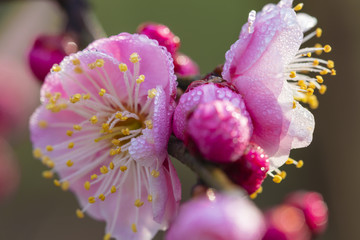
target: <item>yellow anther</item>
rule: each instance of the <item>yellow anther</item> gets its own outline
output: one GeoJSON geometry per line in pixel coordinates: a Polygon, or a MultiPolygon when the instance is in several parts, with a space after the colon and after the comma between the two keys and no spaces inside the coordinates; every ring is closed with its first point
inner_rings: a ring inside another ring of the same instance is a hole
{"type": "Polygon", "coordinates": [[[113,170],[115,166],[113,162],[110,162],[109,167],[112,171],[113,170]]]}
{"type": "Polygon", "coordinates": [[[128,169],[127,166],[120,166],[120,170],[123,172],[124,172],[128,169]]]}
{"type": "Polygon", "coordinates": [[[102,88],[99,93],[99,96],[104,96],[104,95],[106,92],[106,90],[102,88]]]}
{"type": "Polygon", "coordinates": [[[47,165],[47,162],[52,160],[47,156],[43,156],[42,159],[42,163],[45,165],[47,165]]]}
{"type": "Polygon", "coordinates": [[[95,63],[97,67],[103,67],[105,62],[103,59],[97,59],[95,63]]]}
{"type": "Polygon", "coordinates": [[[113,139],[112,142],[112,144],[116,146],[120,145],[121,141],[117,139],[113,139]]]}
{"type": "Polygon", "coordinates": [[[46,148],[47,151],[53,151],[53,147],[51,145],[47,145],[46,148]]]}
{"type": "Polygon", "coordinates": [[[89,197],[88,200],[88,202],[91,204],[95,203],[96,201],[95,197],[91,196],[93,197],[89,197]]]}
{"type": "Polygon", "coordinates": [[[152,202],[153,198],[151,194],[149,194],[147,198],[147,200],[148,202],[152,202]]]}
{"type": "Polygon", "coordinates": [[[90,122],[93,124],[96,124],[98,121],[97,116],[95,115],[90,118],[90,122]]]}
{"type": "Polygon", "coordinates": [[[333,68],[335,67],[334,61],[330,60],[329,59],[327,64],[328,68],[332,69],[333,68]]]}
{"type": "Polygon", "coordinates": [[[54,174],[52,171],[46,170],[48,171],[43,171],[42,174],[43,177],[47,179],[49,179],[53,178],[54,174]]]}
{"type": "Polygon", "coordinates": [[[115,193],[116,192],[116,188],[117,187],[113,186],[111,188],[111,193],[115,193]]]}
{"type": "Polygon", "coordinates": [[[84,184],[84,188],[87,190],[89,190],[91,185],[89,181],[86,181],[84,184]]]}
{"type": "Polygon", "coordinates": [[[110,240],[111,239],[111,235],[112,234],[108,233],[105,235],[104,236],[103,240],[110,240]]]}
{"type": "Polygon", "coordinates": [[[335,76],[336,74],[336,70],[335,69],[331,69],[331,75],[335,76]]]}
{"type": "Polygon", "coordinates": [[[309,88],[307,89],[306,89],[308,97],[309,96],[313,95],[314,91],[314,89],[310,88],[309,88]]]}
{"type": "Polygon", "coordinates": [[[140,207],[144,205],[144,201],[143,203],[140,199],[136,199],[134,203],[134,204],[136,207],[140,207]]]}
{"type": "Polygon", "coordinates": [[[302,160],[299,160],[296,165],[297,168],[299,168],[303,167],[304,163],[302,160]]]}
{"type": "Polygon", "coordinates": [[[61,188],[63,191],[67,191],[69,189],[70,185],[68,181],[65,181],[61,183],[61,188]]]}
{"type": "Polygon", "coordinates": [[[261,185],[256,191],[256,193],[261,194],[263,192],[263,188],[261,185]]]}
{"type": "Polygon", "coordinates": [[[121,63],[120,65],[119,63],[119,68],[121,72],[126,72],[128,69],[127,65],[123,63],[121,63]]]}
{"type": "Polygon", "coordinates": [[[45,94],[45,98],[50,99],[52,96],[53,95],[49,92],[46,92],[45,94]]]}
{"type": "Polygon", "coordinates": [[[61,96],[61,93],[59,92],[55,92],[54,97],[57,101],[61,96]]]}
{"type": "Polygon", "coordinates": [[[68,160],[66,163],[67,166],[69,167],[73,166],[74,162],[72,160],[68,160]]]}
{"type": "Polygon", "coordinates": [[[151,119],[147,120],[144,122],[146,126],[146,128],[151,129],[153,128],[153,124],[151,120],[149,120],[151,119]]]}
{"type": "Polygon", "coordinates": [[[41,149],[39,148],[37,148],[33,150],[33,156],[36,158],[41,158],[43,156],[42,153],[41,149]]]}
{"type": "Polygon", "coordinates": [[[291,71],[289,75],[290,78],[295,78],[296,76],[296,72],[292,71],[291,71]]]}
{"type": "Polygon", "coordinates": [[[80,219],[84,218],[84,213],[79,209],[77,209],[76,212],[76,216],[80,219]]]}
{"type": "Polygon", "coordinates": [[[288,160],[286,162],[287,165],[290,165],[294,163],[294,160],[290,158],[288,158],[288,160]]]}
{"type": "Polygon", "coordinates": [[[54,168],[55,167],[55,163],[51,160],[50,161],[50,157],[47,161],[46,159],[45,165],[50,168],[54,168]]]}
{"type": "Polygon", "coordinates": [[[103,165],[100,169],[100,171],[103,175],[104,174],[108,173],[109,170],[108,170],[107,166],[103,165]]]}
{"type": "Polygon", "coordinates": [[[54,72],[60,72],[61,71],[61,67],[57,64],[54,64],[51,70],[54,72]]]}
{"type": "Polygon", "coordinates": [[[60,187],[61,185],[60,181],[56,179],[55,178],[53,182],[55,186],[60,187]]]}
{"type": "Polygon", "coordinates": [[[129,118],[128,117],[124,116],[120,118],[120,120],[125,121],[129,118]]]}
{"type": "Polygon", "coordinates": [[[109,130],[110,125],[107,123],[103,123],[102,126],[102,128],[105,132],[109,130]]]}
{"type": "Polygon", "coordinates": [[[325,85],[321,85],[319,91],[319,93],[323,95],[323,93],[324,95],[327,89],[327,86],[325,85]]]}
{"type": "Polygon", "coordinates": [[[90,99],[91,96],[90,93],[86,93],[88,94],[85,94],[82,96],[84,100],[86,100],[90,99]]]}
{"type": "Polygon", "coordinates": [[[73,59],[72,61],[73,65],[80,65],[80,60],[76,58],[77,59],[73,59]]]}
{"type": "Polygon", "coordinates": [[[298,11],[302,10],[302,9],[304,5],[303,3],[301,3],[297,4],[294,8],[293,7],[294,11],[298,11]]]}
{"type": "Polygon", "coordinates": [[[91,175],[90,179],[91,177],[91,180],[97,179],[99,177],[95,174],[94,174],[92,175],[91,175]]]}
{"type": "Polygon", "coordinates": [[[74,131],[68,130],[66,132],[67,137],[68,136],[72,136],[73,132],[74,131]]]}
{"type": "Polygon", "coordinates": [[[71,149],[74,147],[74,142],[70,142],[68,145],[68,148],[71,149]]]}
{"type": "Polygon", "coordinates": [[[320,83],[320,84],[324,82],[324,80],[322,76],[318,75],[316,77],[318,83],[320,83]]]}
{"type": "Polygon", "coordinates": [[[281,183],[282,179],[283,180],[281,176],[279,175],[275,175],[273,179],[273,182],[277,183],[281,183]]]}
{"type": "Polygon", "coordinates": [[[74,68],[74,72],[78,74],[82,74],[83,73],[83,69],[80,67],[78,66],[74,68]]]}
{"type": "Polygon", "coordinates": [[[131,226],[132,231],[135,233],[137,232],[137,228],[135,223],[134,222],[131,226]]]}
{"type": "Polygon", "coordinates": [[[69,99],[71,103],[75,103],[81,100],[81,94],[77,93],[78,94],[75,94],[71,97],[69,99]]]}
{"type": "Polygon", "coordinates": [[[293,101],[293,109],[297,108],[296,107],[296,101],[293,101]]]}
{"type": "Polygon", "coordinates": [[[317,28],[316,31],[316,37],[320,38],[322,35],[322,29],[321,28],[317,28]]]}
{"type": "Polygon", "coordinates": [[[48,124],[47,121],[43,120],[42,120],[38,122],[38,125],[39,127],[45,129],[43,128],[47,128],[48,124]]]}
{"type": "Polygon", "coordinates": [[[319,64],[319,59],[318,61],[317,59],[313,61],[313,65],[316,66],[320,65],[319,64]]]}
{"type": "Polygon", "coordinates": [[[331,52],[332,49],[330,45],[325,45],[324,48],[324,52],[327,53],[331,52]]]}
{"type": "Polygon", "coordinates": [[[156,89],[152,89],[148,90],[148,98],[152,99],[153,98],[155,97],[157,92],[156,89]]]}
{"type": "Polygon", "coordinates": [[[278,175],[280,175],[282,179],[285,179],[287,175],[288,174],[284,171],[280,171],[282,172],[278,175]]]}
{"type": "Polygon", "coordinates": [[[61,109],[59,110],[63,110],[67,108],[67,104],[65,103],[61,103],[59,105],[58,103],[58,107],[61,109]]]}
{"type": "Polygon", "coordinates": [[[160,172],[155,170],[155,169],[151,171],[151,175],[156,178],[159,176],[160,172]]]}
{"type": "Polygon", "coordinates": [[[139,53],[132,53],[130,56],[130,60],[132,63],[136,63],[140,61],[141,60],[138,54],[139,53]]]}
{"type": "Polygon", "coordinates": [[[312,55],[312,54],[313,53],[309,52],[305,55],[310,58],[312,55]]]}
{"type": "Polygon", "coordinates": [[[118,111],[115,115],[115,116],[117,119],[121,119],[122,118],[122,114],[119,112],[118,111]]]}
{"type": "Polygon", "coordinates": [[[88,67],[92,70],[96,68],[96,64],[94,63],[90,63],[89,62],[88,67]]]}
{"type": "Polygon", "coordinates": [[[121,129],[121,133],[126,136],[130,135],[130,131],[129,128],[124,128],[126,129],[121,129]]]}
{"type": "Polygon", "coordinates": [[[105,195],[104,194],[100,194],[98,197],[101,201],[105,201],[105,195]]]}
{"type": "Polygon", "coordinates": [[[120,153],[121,152],[121,148],[118,148],[114,149],[110,149],[110,154],[109,152],[110,156],[113,156],[120,153]]]}
{"type": "Polygon", "coordinates": [[[309,96],[308,98],[308,102],[311,109],[317,109],[319,105],[319,103],[316,96],[314,94],[313,96],[309,96]]]}
{"type": "Polygon", "coordinates": [[[83,128],[79,125],[73,125],[73,129],[79,131],[83,128]]]}
{"type": "Polygon", "coordinates": [[[329,73],[330,72],[326,69],[322,70],[320,73],[321,75],[325,75],[329,73]]]}
{"type": "Polygon", "coordinates": [[[314,89],[316,88],[316,86],[314,82],[310,82],[308,85],[309,88],[314,89]]]}
{"type": "Polygon", "coordinates": [[[317,50],[314,52],[318,55],[321,55],[323,51],[322,49],[323,49],[322,45],[318,43],[317,44],[316,43],[314,47],[318,49],[319,50],[317,50]]]}
{"type": "Polygon", "coordinates": [[[137,85],[138,84],[141,84],[143,81],[144,83],[145,77],[144,75],[140,75],[136,80],[137,85]]]}
{"type": "Polygon", "coordinates": [[[248,196],[252,199],[255,199],[256,198],[258,194],[255,192],[251,194],[248,196]]]}

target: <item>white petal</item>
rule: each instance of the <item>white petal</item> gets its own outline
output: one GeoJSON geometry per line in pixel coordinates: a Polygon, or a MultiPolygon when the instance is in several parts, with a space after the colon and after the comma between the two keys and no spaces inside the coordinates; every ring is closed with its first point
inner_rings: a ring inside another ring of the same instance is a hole
{"type": "Polygon", "coordinates": [[[317,20],[316,18],[309,15],[305,13],[299,13],[297,14],[297,18],[299,25],[300,25],[303,32],[306,32],[316,26],[317,22],[317,20]]]}

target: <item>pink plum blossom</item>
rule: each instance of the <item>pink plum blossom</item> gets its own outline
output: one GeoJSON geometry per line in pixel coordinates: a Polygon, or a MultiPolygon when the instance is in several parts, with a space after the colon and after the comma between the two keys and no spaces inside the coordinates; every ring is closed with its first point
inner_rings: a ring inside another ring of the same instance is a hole
{"type": "Polygon", "coordinates": [[[200,71],[198,66],[190,57],[186,55],[181,53],[178,53],[173,56],[174,60],[174,70],[177,75],[185,77],[187,76],[191,76],[200,74],[200,71]]]}
{"type": "MultiPolygon", "coordinates": [[[[305,37],[303,33],[316,25],[316,19],[305,14],[297,15],[295,10],[301,10],[302,4],[292,8],[292,0],[282,0],[277,5],[271,4],[266,5],[261,12],[250,11],[249,20],[243,27],[239,39],[234,43],[226,54],[226,60],[222,74],[223,78],[234,84],[244,100],[252,121],[254,129],[251,141],[261,146],[269,157],[270,161],[270,173],[275,170],[279,174],[278,168],[287,161],[291,149],[305,147],[311,143],[314,126],[314,117],[309,111],[300,105],[298,101],[307,102],[312,108],[317,106],[317,101],[313,93],[318,88],[320,93],[324,93],[326,86],[322,85],[323,79],[321,75],[329,73],[335,74],[333,62],[311,57],[312,53],[327,52],[331,50],[330,46],[307,48],[300,49],[300,45],[312,37],[321,35],[321,29],[316,30],[305,37]],[[304,71],[311,72],[307,76],[304,71]]],[[[299,165],[296,161],[292,163],[299,165]]]]}
{"type": "Polygon", "coordinates": [[[230,84],[218,82],[197,81],[193,83],[181,97],[178,105],[175,111],[173,125],[175,135],[187,144],[195,144],[195,148],[208,160],[221,163],[232,162],[238,159],[243,153],[248,143],[252,133],[252,125],[245,107],[242,97],[233,89],[226,86],[230,84]]]}
{"type": "Polygon", "coordinates": [[[31,138],[33,143],[35,157],[41,159],[43,163],[53,169],[44,172],[44,177],[50,178],[56,172],[60,179],[55,179],[54,184],[65,190],[69,188],[77,197],[82,207],[75,212],[81,219],[85,212],[95,219],[106,221],[106,233],[104,239],[111,239],[144,240],[152,238],[159,229],[164,230],[176,212],[180,198],[180,184],[173,166],[167,155],[167,144],[170,134],[170,123],[174,109],[174,98],[176,90],[176,78],[173,71],[173,65],[171,56],[166,49],[144,35],[123,33],[116,36],[97,40],[84,50],[66,57],[59,65],[54,65],[51,73],[47,77],[41,90],[42,105],[35,111],[30,121],[31,138]]]}
{"type": "Polygon", "coordinates": [[[182,205],[178,216],[171,226],[165,237],[166,240],[180,240],[184,239],[191,240],[198,240],[202,239],[211,240],[228,240],[232,239],[241,240],[261,240],[264,232],[264,221],[261,212],[246,198],[240,196],[232,195],[215,194],[209,189],[207,196],[200,197],[192,200],[182,205]]]}

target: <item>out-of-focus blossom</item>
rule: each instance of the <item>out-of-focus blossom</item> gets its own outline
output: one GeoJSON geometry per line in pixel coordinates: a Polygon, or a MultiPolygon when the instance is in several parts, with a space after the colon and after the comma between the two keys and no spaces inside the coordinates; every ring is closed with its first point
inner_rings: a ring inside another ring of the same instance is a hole
{"type": "MultiPolygon", "coordinates": [[[[300,10],[303,5],[298,5],[293,9],[291,0],[281,0],[278,5],[270,4],[266,5],[261,12],[256,14],[254,10],[250,12],[248,22],[243,27],[238,41],[235,42],[227,53],[223,73],[223,78],[234,84],[243,97],[254,126],[254,131],[251,141],[256,143],[264,149],[270,160],[270,175],[275,176],[274,181],[281,181],[278,168],[287,161],[291,149],[305,147],[311,143],[314,126],[314,120],[313,115],[299,104],[298,100],[315,105],[313,91],[318,88],[320,93],[324,93],[326,88],[322,83],[323,79],[321,75],[330,73],[335,74],[333,61],[326,61],[312,57],[312,53],[327,52],[331,50],[330,46],[307,48],[300,49],[300,45],[312,37],[321,35],[321,28],[303,38],[303,31],[313,26],[314,22],[310,16],[306,15],[297,16],[296,11],[300,10]],[[305,75],[305,71],[315,75],[305,75]],[[276,176],[271,174],[275,170],[276,176]]],[[[288,162],[301,167],[302,163],[292,160],[288,162]]]]}
{"type": "Polygon", "coordinates": [[[215,82],[195,81],[181,97],[178,105],[175,111],[173,126],[175,135],[189,145],[194,144],[196,149],[208,160],[221,163],[232,162],[238,159],[243,153],[251,136],[252,130],[252,124],[241,96],[228,84],[219,80],[214,79],[215,82]]]}
{"type": "Polygon", "coordinates": [[[13,151],[6,141],[4,139],[0,138],[0,201],[1,201],[10,196],[10,195],[14,193],[18,186],[20,177],[20,174],[17,162],[14,156],[13,151]]]}
{"type": "Polygon", "coordinates": [[[264,231],[264,223],[262,214],[250,201],[242,197],[229,195],[215,194],[209,189],[207,196],[196,198],[182,205],[178,216],[171,226],[165,237],[166,240],[180,240],[184,239],[191,240],[197,240],[201,239],[212,240],[227,240],[231,239],[242,240],[259,240],[262,238],[264,231]]]}
{"type": "Polygon", "coordinates": [[[155,41],[143,35],[123,33],[116,36],[95,41],[83,51],[66,57],[60,65],[54,65],[51,73],[46,79],[41,91],[42,104],[33,115],[30,122],[31,136],[34,148],[34,155],[42,160],[44,164],[54,169],[44,172],[44,177],[51,178],[54,173],[59,174],[60,180],[54,180],[55,184],[65,190],[69,188],[76,194],[83,208],[76,211],[78,217],[82,218],[85,212],[97,219],[107,221],[105,238],[141,240],[151,239],[159,229],[165,229],[169,221],[176,213],[180,195],[180,184],[175,171],[167,156],[167,144],[170,133],[170,121],[172,117],[176,85],[171,55],[155,41]]]}
{"type": "Polygon", "coordinates": [[[262,240],[311,240],[311,233],[306,223],[305,218],[303,212],[299,209],[290,205],[283,204],[270,210],[265,213],[267,228],[266,232],[262,240]]]}
{"type": "Polygon", "coordinates": [[[185,77],[186,76],[191,76],[200,74],[199,68],[197,64],[189,57],[187,55],[180,53],[178,53],[172,57],[174,57],[174,70],[177,75],[185,77]]]}
{"type": "Polygon", "coordinates": [[[291,194],[286,198],[285,203],[286,203],[301,209],[304,213],[307,224],[312,232],[315,234],[319,234],[325,231],[327,226],[328,216],[328,210],[327,206],[322,197],[320,193],[314,192],[310,192],[300,191],[291,194]]]}

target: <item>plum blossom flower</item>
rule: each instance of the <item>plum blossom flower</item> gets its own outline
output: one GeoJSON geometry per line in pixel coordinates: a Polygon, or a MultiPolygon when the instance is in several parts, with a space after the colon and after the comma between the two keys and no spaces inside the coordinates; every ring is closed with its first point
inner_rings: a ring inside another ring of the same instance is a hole
{"type": "Polygon", "coordinates": [[[85,212],[96,219],[106,221],[106,234],[103,239],[151,239],[159,229],[165,229],[169,221],[176,212],[180,198],[180,184],[173,166],[169,160],[166,147],[170,133],[170,121],[172,117],[176,84],[171,55],[155,41],[143,35],[123,33],[116,36],[97,40],[82,51],[67,57],[58,65],[54,65],[41,90],[42,105],[36,110],[30,121],[31,137],[34,148],[34,156],[41,159],[43,163],[52,169],[43,173],[44,177],[51,178],[56,172],[60,178],[53,183],[64,190],[69,189],[75,193],[82,207],[76,211],[77,217],[82,218],[85,212]]]}
{"type": "Polygon", "coordinates": [[[222,74],[223,78],[234,84],[243,97],[247,109],[250,115],[254,128],[251,141],[261,146],[269,157],[270,163],[270,170],[269,175],[275,177],[274,181],[279,182],[281,180],[279,167],[286,162],[290,164],[294,163],[300,168],[303,163],[288,158],[290,149],[306,147],[312,140],[312,135],[314,128],[314,117],[309,111],[300,105],[298,101],[309,103],[311,108],[316,108],[318,104],[316,97],[312,94],[316,88],[322,95],[327,88],[323,84],[323,75],[330,73],[335,76],[334,64],[332,60],[327,61],[312,57],[313,53],[329,52],[332,48],[328,45],[300,49],[301,44],[314,36],[321,37],[322,30],[318,29],[304,37],[303,33],[316,25],[316,19],[305,14],[297,15],[296,11],[301,10],[301,4],[291,9],[293,0],[282,0],[277,5],[271,4],[266,5],[261,12],[250,11],[248,23],[243,26],[239,39],[234,43],[226,54],[226,60],[222,74]],[[276,175],[271,174],[274,170],[276,175]]]}
{"type": "Polygon", "coordinates": [[[212,190],[208,190],[206,197],[199,197],[184,204],[180,207],[179,215],[172,224],[165,238],[167,240],[181,240],[179,239],[196,240],[202,239],[211,240],[226,240],[230,239],[245,240],[260,240],[262,237],[265,229],[263,217],[260,211],[246,198],[233,195],[229,195],[215,194],[212,190]]]}

